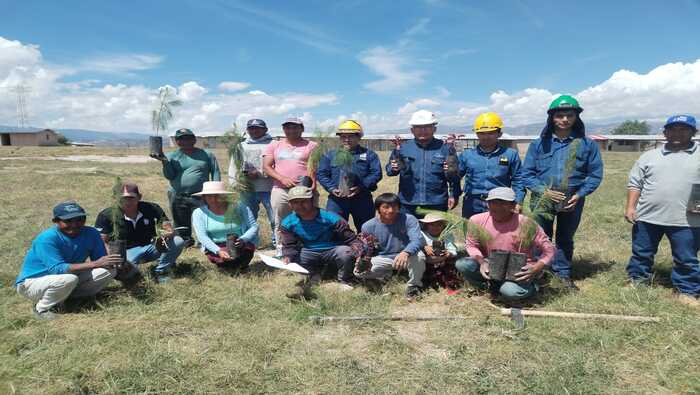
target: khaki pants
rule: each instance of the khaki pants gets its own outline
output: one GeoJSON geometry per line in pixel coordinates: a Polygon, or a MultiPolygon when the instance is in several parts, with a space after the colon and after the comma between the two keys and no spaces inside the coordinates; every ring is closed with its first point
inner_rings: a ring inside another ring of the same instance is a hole
{"type": "MultiPolygon", "coordinates": [[[[273,187],[270,197],[270,201],[275,218],[274,218],[277,230],[282,222],[282,220],[292,212],[287,199],[289,189],[285,188],[273,187]]],[[[313,199],[314,206],[318,207],[319,203],[319,193],[314,190],[313,199]]],[[[278,251],[281,251],[281,245],[278,241],[277,247],[278,251]]],[[[276,240],[280,240],[279,234],[276,229],[276,240]]]]}
{"type": "Polygon", "coordinates": [[[116,275],[116,271],[103,268],[98,268],[71,274],[49,275],[40,277],[25,279],[22,283],[17,286],[17,293],[31,300],[36,304],[35,309],[39,312],[43,312],[71,297],[81,297],[94,296],[104,288],[116,275]]]}
{"type": "MultiPolygon", "coordinates": [[[[371,258],[371,272],[362,278],[370,279],[372,278],[386,281],[392,275],[393,269],[393,261],[396,255],[391,256],[376,256],[371,258]]],[[[408,269],[409,279],[407,283],[408,286],[413,286],[422,287],[422,280],[425,269],[425,256],[421,251],[416,255],[410,256],[408,260],[408,269]]]]}

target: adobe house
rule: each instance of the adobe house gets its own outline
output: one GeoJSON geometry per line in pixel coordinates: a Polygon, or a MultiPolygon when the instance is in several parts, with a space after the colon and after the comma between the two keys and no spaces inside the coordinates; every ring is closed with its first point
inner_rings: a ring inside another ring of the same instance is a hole
{"type": "Polygon", "coordinates": [[[42,129],[44,130],[28,131],[20,131],[0,132],[0,146],[55,146],[59,145],[58,140],[58,134],[54,131],[50,129],[42,129]]]}

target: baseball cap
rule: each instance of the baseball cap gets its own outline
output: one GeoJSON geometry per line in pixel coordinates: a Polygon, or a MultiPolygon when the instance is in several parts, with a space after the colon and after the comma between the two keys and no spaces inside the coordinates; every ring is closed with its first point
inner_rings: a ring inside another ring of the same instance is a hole
{"type": "Polygon", "coordinates": [[[310,199],[314,196],[311,188],[303,186],[296,186],[289,190],[287,199],[288,201],[298,199],[310,199]]]}
{"type": "Polygon", "coordinates": [[[53,217],[63,220],[67,220],[80,217],[85,217],[86,213],[84,209],[75,202],[71,201],[67,202],[64,202],[57,205],[53,208],[53,217]]]}
{"type": "Polygon", "coordinates": [[[495,200],[501,200],[505,201],[514,202],[515,200],[515,192],[511,188],[503,187],[498,187],[489,191],[486,201],[495,200]]]}
{"type": "Polygon", "coordinates": [[[121,196],[124,197],[134,197],[138,198],[141,195],[137,185],[133,183],[124,183],[122,186],[121,190],[122,190],[121,196]]]}
{"type": "Polygon", "coordinates": [[[261,119],[251,119],[247,121],[247,128],[255,127],[266,128],[267,128],[265,121],[261,119]]]}
{"type": "Polygon", "coordinates": [[[191,130],[186,128],[182,128],[182,129],[177,130],[175,134],[175,139],[178,139],[186,136],[190,136],[195,137],[195,135],[191,130]]]}
{"type": "Polygon", "coordinates": [[[688,126],[697,131],[696,119],[692,116],[688,115],[680,115],[675,115],[670,117],[666,122],[663,128],[665,128],[673,124],[683,124],[688,126]]]}
{"type": "Polygon", "coordinates": [[[293,124],[302,125],[303,127],[303,122],[301,118],[295,117],[288,117],[282,124],[283,127],[286,124],[293,124]]]}

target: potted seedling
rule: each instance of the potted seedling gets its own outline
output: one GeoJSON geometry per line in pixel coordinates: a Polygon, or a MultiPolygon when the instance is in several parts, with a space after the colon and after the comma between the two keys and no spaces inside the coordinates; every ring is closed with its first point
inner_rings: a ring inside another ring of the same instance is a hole
{"type": "Polygon", "coordinates": [[[173,233],[173,227],[171,221],[158,221],[156,225],[156,235],[153,241],[154,246],[158,252],[166,252],[169,248],[166,235],[173,233]]]}
{"type": "Polygon", "coordinates": [[[573,194],[569,189],[569,179],[575,169],[578,149],[581,144],[581,138],[576,138],[570,143],[569,148],[568,155],[565,162],[563,171],[561,181],[558,187],[551,187],[552,190],[563,193],[565,196],[563,200],[554,204],[554,209],[556,213],[572,211],[572,209],[566,209],[566,207],[573,194]]]}
{"type": "Polygon", "coordinates": [[[389,158],[390,162],[393,161],[397,164],[399,173],[404,172],[406,175],[410,171],[405,162],[400,154],[400,149],[402,141],[400,136],[396,135],[392,141],[394,145],[394,149],[392,150],[389,158]]]}
{"type": "Polygon", "coordinates": [[[444,172],[446,178],[450,179],[454,179],[459,177],[459,160],[458,158],[455,143],[456,145],[457,135],[455,134],[449,134],[446,140],[449,150],[446,160],[446,168],[444,172]]]}
{"type": "Polygon", "coordinates": [[[232,260],[233,260],[237,259],[240,255],[240,251],[237,245],[239,238],[236,234],[230,234],[227,236],[226,247],[230,256],[232,260]]]}
{"type": "Polygon", "coordinates": [[[354,274],[359,277],[368,274],[371,270],[372,265],[371,262],[371,258],[377,255],[380,248],[378,240],[374,235],[363,232],[359,232],[358,237],[362,244],[362,250],[360,253],[360,258],[356,262],[354,270],[354,274]]]}
{"type": "MultiPolygon", "coordinates": [[[[331,148],[330,139],[333,132],[332,127],[325,131],[318,128],[314,131],[313,138],[317,144],[311,153],[307,162],[307,170],[308,174],[316,174],[317,171],[322,158],[329,152],[331,148]]],[[[308,176],[300,176],[297,181],[297,185],[302,186],[312,187],[314,181],[308,176]]]]}
{"type": "Polygon", "coordinates": [[[116,267],[118,271],[123,271],[128,272],[129,267],[125,265],[126,261],[126,240],[122,239],[121,227],[124,223],[124,215],[121,206],[122,196],[122,182],[120,177],[116,177],[112,190],[112,203],[110,211],[110,217],[112,225],[112,231],[107,246],[109,255],[118,254],[121,259],[120,263],[116,267]]]}
{"type": "Polygon", "coordinates": [[[355,174],[352,172],[353,156],[351,152],[341,146],[336,152],[333,164],[339,168],[339,181],[338,188],[342,197],[346,197],[350,195],[350,189],[355,186],[355,174]]]}
{"type": "Polygon", "coordinates": [[[552,200],[545,196],[540,196],[532,211],[525,211],[523,220],[520,224],[520,229],[518,237],[519,242],[517,252],[510,252],[505,277],[506,281],[517,281],[516,274],[522,271],[522,268],[526,266],[528,255],[520,251],[529,251],[533,246],[537,232],[538,225],[535,218],[539,217],[545,220],[550,221],[554,219],[553,208],[555,204],[552,200]]]}
{"type": "Polygon", "coordinates": [[[456,242],[458,240],[465,240],[468,238],[476,240],[484,249],[487,249],[492,237],[483,227],[467,219],[452,213],[418,207],[417,214],[424,216],[428,214],[437,214],[446,220],[446,226],[437,238],[432,243],[433,250],[436,255],[440,255],[445,251],[446,245],[446,241],[450,239],[456,242]]]}
{"type": "Polygon", "coordinates": [[[172,108],[182,105],[182,102],[180,99],[175,98],[174,88],[168,86],[159,88],[158,98],[156,104],[156,108],[152,110],[152,128],[154,132],[154,136],[149,136],[150,156],[157,158],[161,158],[164,156],[162,138],[159,134],[160,131],[166,131],[169,123],[173,116],[172,108]]]}

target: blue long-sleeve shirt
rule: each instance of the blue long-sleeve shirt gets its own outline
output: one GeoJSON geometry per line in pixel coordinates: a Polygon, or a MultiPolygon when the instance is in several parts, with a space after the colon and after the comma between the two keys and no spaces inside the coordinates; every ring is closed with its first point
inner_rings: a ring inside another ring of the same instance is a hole
{"type": "Polygon", "coordinates": [[[294,257],[299,254],[302,248],[318,251],[326,250],[341,245],[349,246],[359,253],[362,247],[356,235],[349,227],[348,222],[335,213],[322,209],[318,209],[318,214],[311,220],[303,220],[294,212],[285,217],[279,226],[279,233],[283,256],[294,257]]]}
{"type": "Polygon", "coordinates": [[[518,153],[514,149],[498,146],[493,152],[485,152],[478,146],[475,148],[466,150],[459,156],[460,170],[460,176],[465,178],[463,191],[465,195],[480,195],[487,194],[492,189],[498,187],[510,187],[515,191],[517,203],[522,203],[525,197],[525,191],[521,171],[521,162],[518,153]]]}
{"type": "Polygon", "coordinates": [[[405,251],[410,255],[415,255],[422,249],[425,244],[425,240],[423,236],[417,219],[413,215],[400,213],[394,223],[388,224],[383,223],[376,217],[363,224],[362,228],[362,232],[371,234],[376,237],[380,247],[378,253],[379,256],[392,256],[405,251]]]}
{"type": "Polygon", "coordinates": [[[599,186],[603,177],[603,164],[601,154],[597,143],[584,135],[583,123],[580,127],[576,128],[569,137],[561,140],[552,133],[550,127],[545,127],[541,137],[533,141],[528,148],[523,167],[523,177],[526,188],[536,193],[541,193],[548,187],[561,188],[566,163],[569,153],[569,148],[575,139],[579,139],[575,164],[568,180],[568,191],[584,197],[595,191],[599,186]]]}
{"type": "Polygon", "coordinates": [[[397,172],[392,170],[390,161],[385,168],[388,177],[400,175],[398,195],[402,204],[415,205],[439,205],[447,203],[448,195],[456,199],[460,196],[461,190],[458,176],[453,179],[447,179],[443,167],[449,153],[449,146],[442,141],[434,138],[426,147],[419,146],[415,139],[402,143],[399,152],[407,168],[397,172]]]}
{"type": "Polygon", "coordinates": [[[70,264],[85,262],[88,257],[94,261],[106,255],[105,247],[98,230],[92,227],[83,226],[76,237],[70,237],[61,232],[56,225],[39,234],[34,240],[25,258],[19,274],[15,282],[16,286],[28,278],[35,278],[50,275],[64,274],[69,272],[70,264]]]}
{"type": "MultiPolygon", "coordinates": [[[[380,161],[378,155],[373,151],[364,147],[358,146],[352,152],[353,158],[353,162],[351,166],[351,171],[355,175],[361,191],[371,192],[376,190],[378,182],[382,179],[382,173],[380,161]]],[[[340,176],[341,167],[334,163],[337,152],[337,150],[332,150],[323,156],[320,161],[317,172],[317,180],[329,193],[333,190],[338,188],[340,176]]]]}

